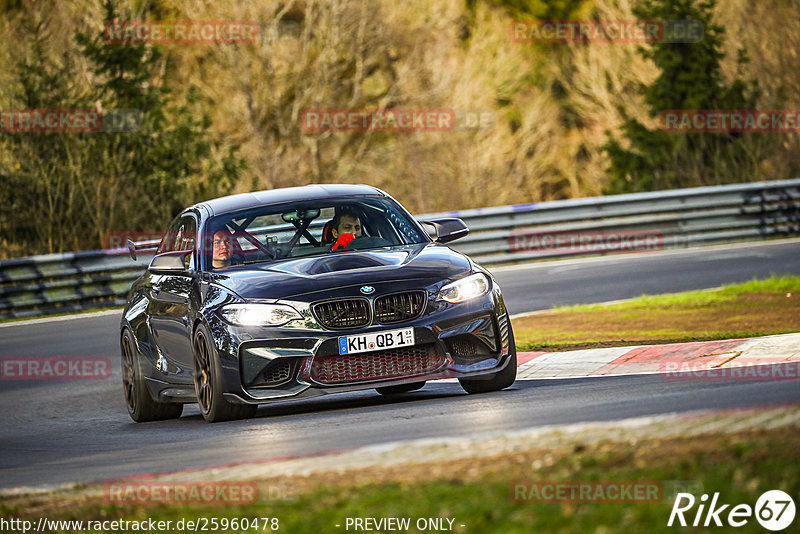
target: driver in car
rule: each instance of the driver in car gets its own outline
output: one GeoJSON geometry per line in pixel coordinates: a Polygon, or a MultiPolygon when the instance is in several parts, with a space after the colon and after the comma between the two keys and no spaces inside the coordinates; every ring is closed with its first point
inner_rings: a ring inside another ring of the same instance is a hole
{"type": "Polygon", "coordinates": [[[363,236],[362,226],[359,216],[355,211],[345,208],[338,212],[331,221],[331,234],[335,241],[332,250],[338,249],[339,247],[346,248],[352,239],[358,238],[363,236]],[[345,235],[350,233],[352,237],[345,235]]]}
{"type": "Polygon", "coordinates": [[[362,237],[362,227],[359,216],[355,211],[348,209],[343,209],[332,219],[331,230],[334,239],[338,239],[342,234],[347,233],[353,234],[355,238],[362,237]]]}

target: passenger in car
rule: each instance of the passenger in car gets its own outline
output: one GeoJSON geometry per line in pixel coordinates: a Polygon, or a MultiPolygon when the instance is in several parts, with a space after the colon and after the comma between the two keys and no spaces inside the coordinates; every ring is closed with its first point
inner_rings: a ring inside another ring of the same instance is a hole
{"type": "Polygon", "coordinates": [[[226,230],[219,230],[213,234],[212,257],[212,265],[214,269],[229,267],[231,264],[231,258],[232,254],[231,249],[231,240],[233,236],[226,230]]]}

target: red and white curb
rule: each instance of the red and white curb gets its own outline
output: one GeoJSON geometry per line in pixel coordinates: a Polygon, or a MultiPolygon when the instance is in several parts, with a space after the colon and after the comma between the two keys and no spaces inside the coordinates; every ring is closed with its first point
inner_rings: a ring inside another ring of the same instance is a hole
{"type": "Polygon", "coordinates": [[[735,378],[737,369],[766,365],[779,366],[787,373],[783,378],[798,378],[800,373],[800,332],[762,337],[703,342],[580,350],[561,352],[518,352],[518,379],[566,378],[639,374],[699,373],[716,371],[735,378]]]}

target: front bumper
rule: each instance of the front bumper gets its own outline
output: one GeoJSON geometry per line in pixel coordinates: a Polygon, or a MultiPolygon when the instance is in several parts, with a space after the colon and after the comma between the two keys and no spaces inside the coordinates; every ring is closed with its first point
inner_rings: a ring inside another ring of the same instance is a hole
{"type": "MultiPolygon", "coordinates": [[[[290,328],[233,327],[213,315],[210,321],[225,381],[225,397],[232,402],[258,404],[440,379],[490,376],[503,369],[509,362],[509,320],[499,288],[495,285],[486,295],[464,303],[452,304],[434,301],[434,290],[423,314],[415,320],[387,325],[376,324],[353,330],[326,330],[309,321],[290,328]],[[338,339],[342,336],[408,328],[414,328],[415,346],[409,349],[392,349],[339,356],[338,339]]],[[[289,302],[305,315],[308,309],[303,303],[289,302]]]]}

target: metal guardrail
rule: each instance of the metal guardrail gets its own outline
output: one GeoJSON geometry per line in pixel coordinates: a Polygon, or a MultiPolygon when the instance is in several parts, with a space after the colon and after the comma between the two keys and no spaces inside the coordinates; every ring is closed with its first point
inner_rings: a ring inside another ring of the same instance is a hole
{"type": "MultiPolygon", "coordinates": [[[[466,253],[483,265],[494,265],[560,257],[691,247],[710,244],[800,235],[800,178],[785,180],[566,200],[420,215],[419,220],[460,216],[469,227],[472,233],[452,244],[454,249],[466,253]]],[[[0,261],[0,318],[33,316],[123,305],[131,283],[145,268],[152,256],[139,254],[136,263],[123,250],[116,249],[46,255],[0,261]]]]}

